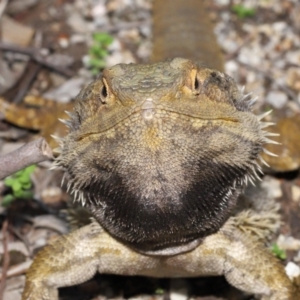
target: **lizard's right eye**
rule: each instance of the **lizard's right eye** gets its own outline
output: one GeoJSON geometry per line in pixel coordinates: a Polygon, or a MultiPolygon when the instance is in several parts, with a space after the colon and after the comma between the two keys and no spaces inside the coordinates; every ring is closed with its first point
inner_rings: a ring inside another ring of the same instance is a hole
{"type": "Polygon", "coordinates": [[[107,88],[105,84],[104,83],[100,93],[100,99],[102,103],[102,104],[106,104],[106,100],[108,96],[108,92],[107,88]]]}
{"type": "Polygon", "coordinates": [[[104,85],[101,92],[102,97],[106,98],[108,94],[107,93],[107,89],[105,85],[104,85]]]}

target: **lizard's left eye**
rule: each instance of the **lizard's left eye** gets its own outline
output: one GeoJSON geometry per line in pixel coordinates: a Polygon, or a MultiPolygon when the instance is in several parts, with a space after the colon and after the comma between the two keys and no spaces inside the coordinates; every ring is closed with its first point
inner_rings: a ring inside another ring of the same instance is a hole
{"type": "Polygon", "coordinates": [[[197,77],[196,75],[194,81],[194,85],[193,89],[194,87],[194,92],[197,94],[195,95],[199,95],[200,94],[200,90],[201,84],[198,78],[197,77]]]}
{"type": "Polygon", "coordinates": [[[199,89],[199,85],[200,85],[199,81],[197,77],[195,77],[194,85],[194,89],[197,90],[199,89]]]}

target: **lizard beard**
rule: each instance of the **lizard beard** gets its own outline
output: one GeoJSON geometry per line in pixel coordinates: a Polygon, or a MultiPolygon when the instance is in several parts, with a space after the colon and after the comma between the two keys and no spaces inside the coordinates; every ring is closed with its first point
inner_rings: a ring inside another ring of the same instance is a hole
{"type": "Polygon", "coordinates": [[[227,165],[215,165],[211,162],[203,162],[198,165],[198,175],[191,185],[183,191],[177,182],[166,180],[161,173],[159,177],[161,185],[159,190],[155,184],[158,178],[148,178],[148,190],[141,190],[140,185],[132,186],[132,183],[128,184],[125,179],[116,174],[112,174],[103,182],[96,183],[86,188],[83,192],[87,205],[97,220],[108,232],[121,241],[143,253],[162,254],[164,249],[171,249],[172,254],[186,248],[181,245],[187,245],[186,249],[197,245],[195,242],[217,231],[229,217],[232,210],[242,189],[242,183],[237,180],[245,175],[246,171],[227,165]],[[182,246],[178,250],[174,249],[177,245],[182,246]]]}

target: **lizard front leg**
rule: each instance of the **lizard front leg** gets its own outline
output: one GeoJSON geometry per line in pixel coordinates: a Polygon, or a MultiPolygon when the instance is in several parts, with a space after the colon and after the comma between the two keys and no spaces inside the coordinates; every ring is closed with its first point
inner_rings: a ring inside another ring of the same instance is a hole
{"type": "Polygon", "coordinates": [[[145,269],[153,267],[153,259],[136,253],[115,240],[100,227],[100,225],[95,222],[66,235],[58,238],[52,242],[39,252],[34,261],[27,274],[25,288],[23,293],[22,300],[58,300],[58,288],[68,286],[75,285],[86,281],[93,277],[96,272],[129,275],[134,275],[145,269]]]}
{"type": "Polygon", "coordinates": [[[58,299],[58,287],[67,286],[83,282],[91,278],[96,273],[97,269],[98,259],[95,255],[95,239],[97,236],[91,229],[92,225],[88,225],[65,236],[59,237],[39,252],[34,261],[27,274],[26,283],[22,299],[25,300],[54,300],[58,299]]]}
{"type": "Polygon", "coordinates": [[[183,266],[188,276],[209,276],[224,275],[228,282],[235,287],[250,294],[254,294],[260,296],[264,300],[295,300],[300,299],[300,293],[298,289],[290,280],[287,276],[283,267],[275,256],[259,242],[252,237],[244,234],[234,227],[226,226],[216,234],[206,237],[203,242],[198,248],[191,252],[186,254],[171,258],[166,263],[174,267],[183,266]]]}

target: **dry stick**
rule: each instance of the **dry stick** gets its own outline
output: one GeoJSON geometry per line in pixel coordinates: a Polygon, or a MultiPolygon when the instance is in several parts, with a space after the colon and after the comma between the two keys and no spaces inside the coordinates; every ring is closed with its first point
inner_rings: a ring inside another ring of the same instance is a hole
{"type": "Polygon", "coordinates": [[[0,285],[0,300],[3,300],[4,291],[8,268],[9,268],[10,258],[8,250],[8,229],[7,231],[8,225],[8,220],[5,220],[3,223],[2,229],[3,237],[3,260],[2,273],[0,285]]]}
{"type": "Polygon", "coordinates": [[[58,73],[67,77],[72,77],[74,74],[74,72],[65,68],[63,68],[60,66],[49,62],[44,58],[46,57],[42,55],[40,50],[36,48],[27,48],[11,44],[0,42],[0,50],[13,52],[23,54],[28,56],[33,60],[42,65],[58,73]]]}
{"type": "Polygon", "coordinates": [[[2,0],[0,4],[0,20],[5,10],[8,3],[8,0],[2,0]]]}
{"type": "MultiPolygon", "coordinates": [[[[28,270],[32,263],[32,260],[26,260],[26,261],[17,265],[10,267],[6,274],[6,277],[7,279],[13,277],[25,274],[28,270]]],[[[1,272],[0,274],[0,282],[2,282],[3,277],[1,272]]]]}
{"type": "Polygon", "coordinates": [[[43,161],[48,160],[53,158],[52,150],[44,138],[40,138],[24,145],[16,150],[1,157],[0,158],[0,180],[30,165],[38,163],[43,161]]]}

